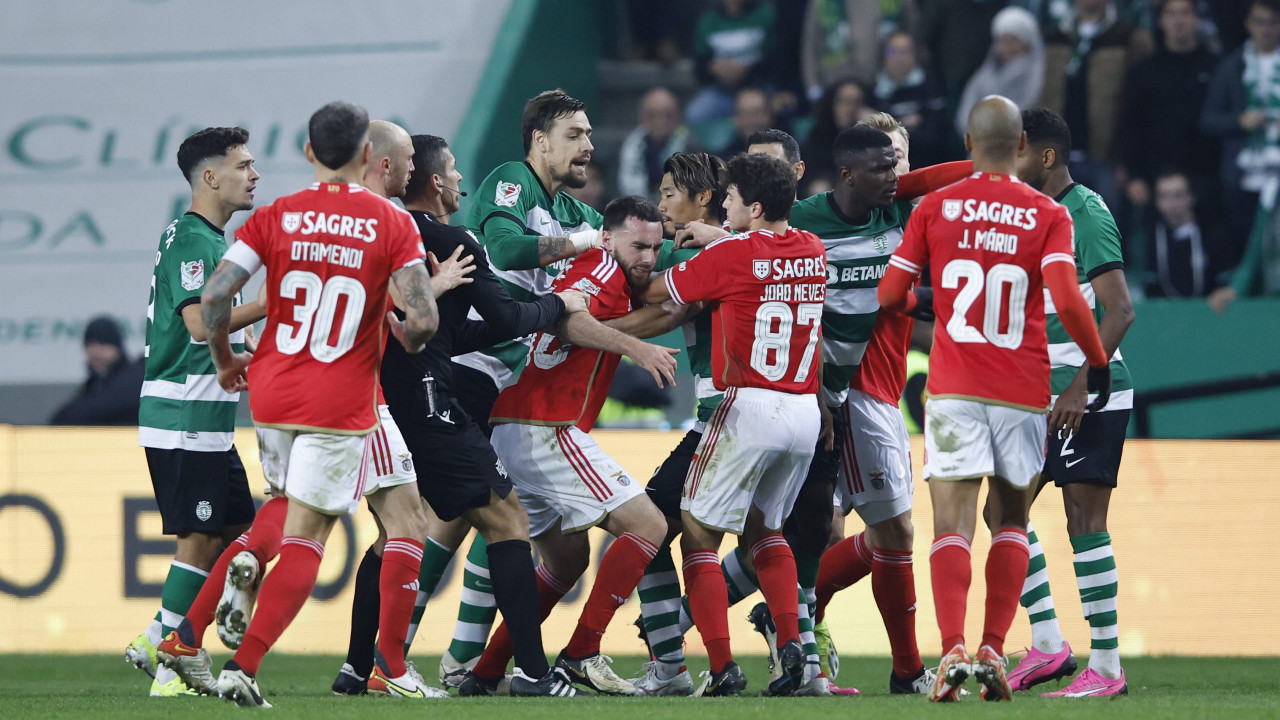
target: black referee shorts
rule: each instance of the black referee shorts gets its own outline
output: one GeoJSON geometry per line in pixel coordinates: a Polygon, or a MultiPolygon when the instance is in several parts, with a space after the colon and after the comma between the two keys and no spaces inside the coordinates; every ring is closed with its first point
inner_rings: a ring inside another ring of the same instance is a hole
{"type": "Polygon", "coordinates": [[[248,484],[246,472],[234,446],[228,450],[220,452],[206,452],[177,449],[144,448],[154,492],[163,523],[163,533],[167,535],[182,535],[193,532],[221,536],[225,527],[251,524],[255,515],[255,505],[248,484]]]}
{"type": "Polygon", "coordinates": [[[455,400],[440,415],[409,423],[397,422],[414,461],[420,494],[442,520],[451,521],[470,509],[489,505],[491,491],[504,499],[512,492],[512,484],[486,436],[455,400]]]}

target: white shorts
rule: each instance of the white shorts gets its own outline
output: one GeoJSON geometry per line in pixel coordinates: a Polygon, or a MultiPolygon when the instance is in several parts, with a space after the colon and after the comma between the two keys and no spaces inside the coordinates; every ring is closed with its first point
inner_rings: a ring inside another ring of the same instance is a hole
{"type": "Polygon", "coordinates": [[[344,435],[258,427],[257,431],[262,469],[267,482],[274,490],[307,507],[326,515],[341,515],[356,511],[363,493],[369,465],[366,456],[369,448],[368,435],[344,435]]]}
{"type": "Polygon", "coordinates": [[[364,490],[366,495],[378,490],[416,482],[417,480],[412,457],[400,431],[391,415],[387,405],[379,405],[380,426],[374,432],[364,436],[369,444],[365,459],[369,466],[366,470],[367,480],[364,490]]]}
{"type": "Polygon", "coordinates": [[[686,479],[680,507],[707,527],[737,534],[743,533],[748,512],[753,505],[763,511],[766,529],[777,530],[790,513],[807,475],[820,432],[821,418],[816,396],[792,394],[757,388],[730,388],[709,422],[686,479]]]}
{"type": "Polygon", "coordinates": [[[905,422],[900,409],[856,389],[850,389],[846,401],[841,407],[844,436],[835,497],[844,515],[855,509],[866,525],[873,525],[902,514],[912,508],[913,494],[910,442],[905,422]]]}
{"type": "Polygon", "coordinates": [[[931,480],[960,480],[994,476],[1002,478],[1017,488],[1027,488],[1040,473],[1045,463],[1047,435],[1047,415],[1015,408],[956,398],[929,398],[925,404],[925,453],[924,475],[931,480]]]}
{"type": "Polygon", "coordinates": [[[507,423],[495,426],[491,438],[493,448],[504,466],[529,517],[531,537],[538,537],[558,525],[565,534],[586,529],[603,521],[608,514],[631,499],[645,494],[643,487],[637,482],[587,434],[575,426],[541,426],[507,423]]]}

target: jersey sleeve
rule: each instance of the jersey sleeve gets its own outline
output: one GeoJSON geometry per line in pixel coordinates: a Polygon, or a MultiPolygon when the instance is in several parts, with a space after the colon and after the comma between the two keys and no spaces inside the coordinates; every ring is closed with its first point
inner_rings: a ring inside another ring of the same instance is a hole
{"type": "Polygon", "coordinates": [[[1076,243],[1076,255],[1080,271],[1089,279],[1113,269],[1122,269],[1124,265],[1119,230],[1112,215],[1098,198],[1090,197],[1086,202],[1085,211],[1074,218],[1076,243]]]}
{"type": "Polygon", "coordinates": [[[1046,238],[1040,264],[1041,268],[1056,262],[1068,262],[1075,266],[1074,245],[1074,225],[1071,217],[1065,207],[1059,205],[1053,208],[1046,234],[1046,238]]]}
{"type": "Polygon", "coordinates": [[[890,258],[889,264],[908,273],[913,277],[920,275],[929,258],[929,250],[926,236],[927,220],[936,209],[936,204],[926,199],[916,211],[912,213],[906,225],[902,242],[890,258]]]}
{"type": "MultiPolygon", "coordinates": [[[[619,303],[622,298],[617,289],[618,283],[609,282],[613,274],[624,272],[602,249],[594,249],[576,257],[555,280],[552,286],[552,293],[568,290],[580,291],[591,297],[590,314],[598,319],[608,319],[621,314],[618,310],[619,303]]],[[[626,310],[624,305],[622,312],[626,310]]]]}
{"type": "Polygon", "coordinates": [[[737,267],[739,244],[730,237],[710,244],[695,256],[679,262],[663,275],[670,297],[679,304],[687,304],[703,300],[719,299],[723,296],[735,272],[751,272],[750,268],[737,267]]]}
{"type": "Polygon", "coordinates": [[[472,208],[468,226],[477,236],[485,247],[493,266],[501,270],[539,269],[538,242],[540,234],[526,227],[525,219],[536,204],[541,188],[532,182],[527,172],[519,172],[520,165],[512,163],[500,168],[488,176],[477,191],[477,198],[472,208]]]}
{"type": "Polygon", "coordinates": [[[179,229],[177,239],[163,255],[169,280],[169,294],[173,312],[181,313],[184,307],[193,303],[198,303],[207,279],[211,277],[221,257],[221,252],[205,237],[195,232],[185,232],[179,229]]]}

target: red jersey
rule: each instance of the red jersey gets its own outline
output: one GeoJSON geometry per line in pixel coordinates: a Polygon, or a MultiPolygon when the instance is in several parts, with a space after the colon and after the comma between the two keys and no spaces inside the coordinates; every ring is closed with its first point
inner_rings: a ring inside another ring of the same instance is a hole
{"type": "MultiPolygon", "coordinates": [[[[621,356],[614,353],[564,343],[554,334],[541,331],[535,334],[524,368],[517,382],[502,390],[491,410],[491,424],[514,423],[551,426],[575,425],[585,432],[591,431],[606,397],[621,356]]],[[[600,247],[577,256],[554,281],[551,291],[577,290],[592,296],[590,312],[597,320],[606,320],[622,316],[631,310],[631,295],[625,272],[615,259],[600,247]]]]}
{"type": "Polygon", "coordinates": [[[708,245],[696,256],[676,266],[665,274],[666,288],[676,302],[716,301],[712,316],[712,379],[716,388],[755,387],[796,394],[817,394],[822,311],[826,290],[826,257],[823,245],[816,235],[791,227],[781,236],[764,229],[724,238],[708,245]]]}
{"type": "Polygon", "coordinates": [[[236,233],[237,243],[225,257],[253,272],[259,264],[267,267],[268,315],[262,339],[248,371],[254,420],[257,425],[345,434],[365,434],[377,428],[378,370],[382,353],[389,278],[394,271],[424,260],[421,238],[410,216],[391,202],[354,184],[316,183],[309,188],[281,198],[254,213],[236,233]]]}
{"type": "Polygon", "coordinates": [[[862,359],[850,382],[850,387],[896,407],[906,385],[906,358],[910,348],[914,319],[902,313],[882,311],[878,314],[862,359]]]}
{"type": "Polygon", "coordinates": [[[925,263],[930,263],[936,321],[927,387],[930,396],[964,397],[1043,411],[1050,402],[1050,368],[1045,327],[1043,267],[1054,262],[1074,263],[1072,222],[1066,208],[1011,176],[978,172],[967,179],[926,196],[909,220],[903,242],[889,261],[891,265],[917,275],[925,263]]]}

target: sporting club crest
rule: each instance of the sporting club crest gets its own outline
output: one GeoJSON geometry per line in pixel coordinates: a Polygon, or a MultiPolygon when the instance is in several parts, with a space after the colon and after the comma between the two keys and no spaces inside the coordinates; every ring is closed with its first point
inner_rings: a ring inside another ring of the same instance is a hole
{"type": "Polygon", "coordinates": [[[203,258],[189,262],[182,262],[180,265],[180,275],[181,285],[184,290],[190,291],[202,287],[205,281],[205,268],[203,258]]]}
{"type": "Polygon", "coordinates": [[[286,233],[291,234],[295,233],[300,228],[302,217],[302,213],[298,212],[287,212],[282,214],[281,218],[282,228],[286,233]]]}
{"type": "Polygon", "coordinates": [[[769,259],[755,259],[753,262],[753,274],[758,279],[763,280],[769,277],[771,270],[771,265],[769,259]]]}
{"type": "Polygon", "coordinates": [[[496,186],[495,199],[495,204],[500,206],[515,207],[522,189],[522,185],[518,184],[499,181],[496,186]]]}
{"type": "Polygon", "coordinates": [[[954,221],[962,214],[962,202],[957,199],[949,199],[943,201],[942,212],[944,218],[949,221],[954,221]]]}

